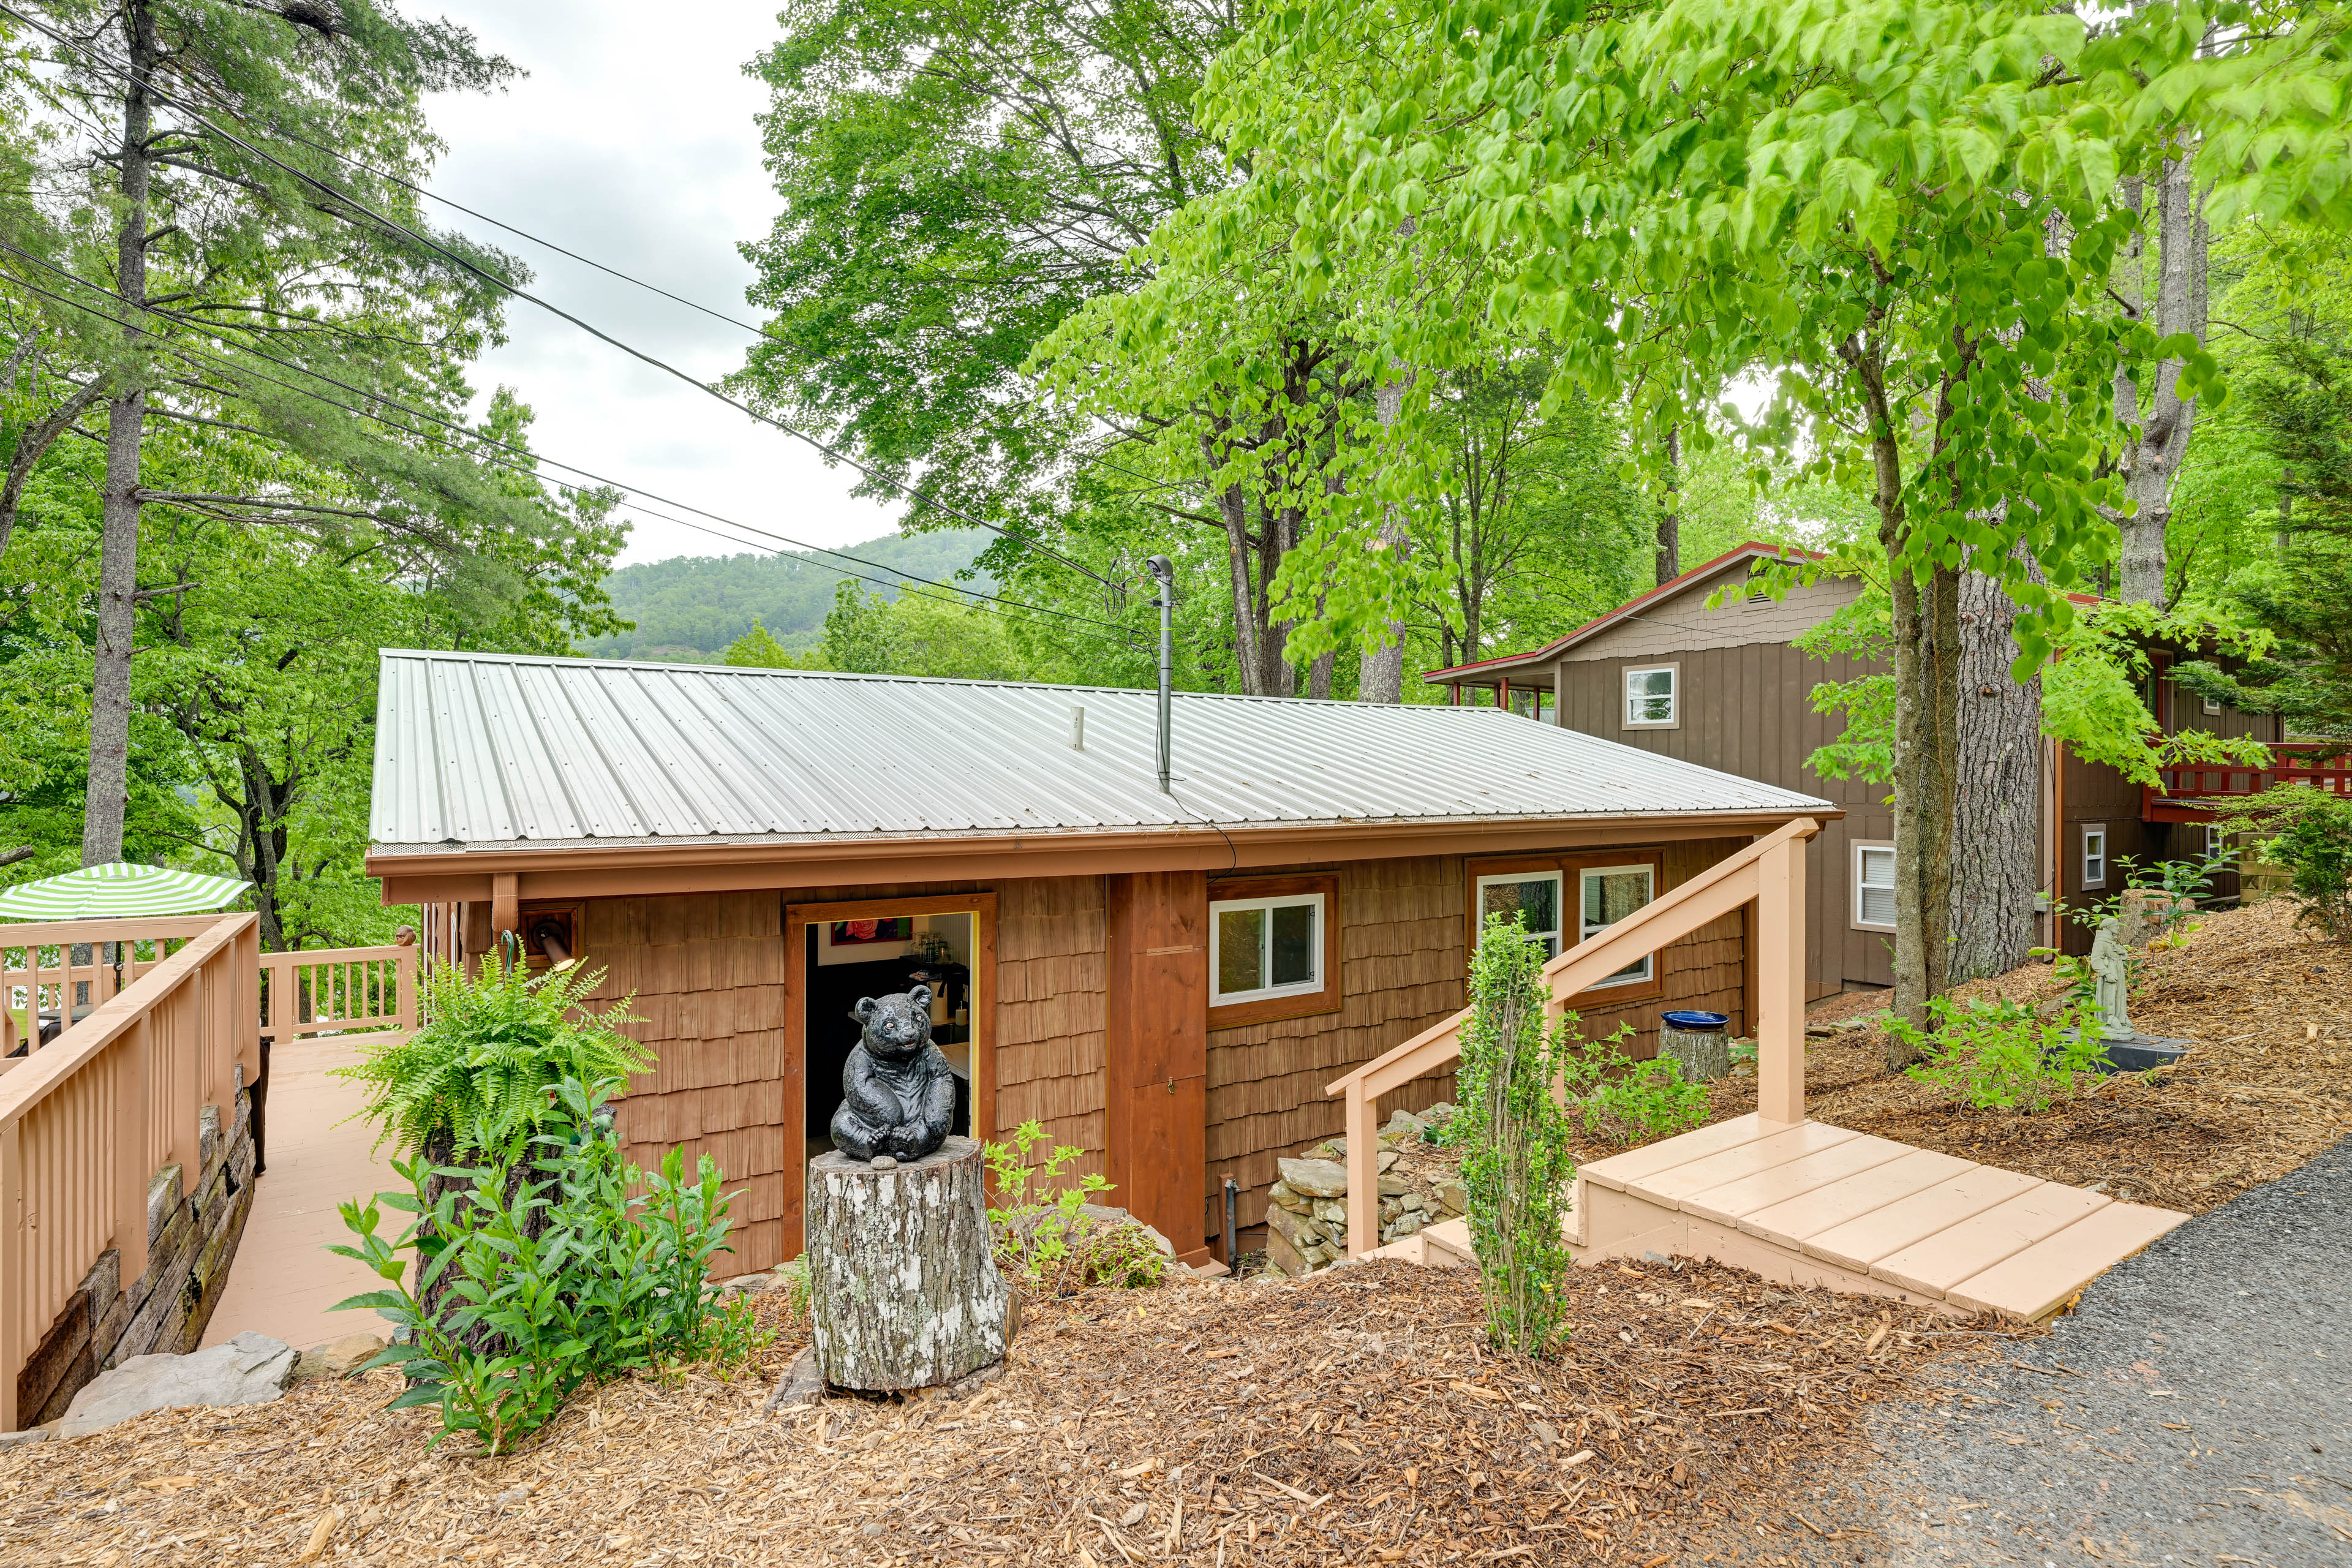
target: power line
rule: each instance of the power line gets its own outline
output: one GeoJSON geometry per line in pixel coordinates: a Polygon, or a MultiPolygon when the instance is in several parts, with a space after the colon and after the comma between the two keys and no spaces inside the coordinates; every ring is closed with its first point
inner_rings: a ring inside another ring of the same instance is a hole
{"type": "Polygon", "coordinates": [[[786,423],[730,395],[480,266],[473,259],[373,208],[350,193],[296,167],[220,127],[189,103],[148,80],[137,78],[93,49],[3,4],[0,12],[90,59],[91,63],[189,116],[213,134],[364,216],[385,230],[426,247],[496,288],[535,305],[645,363],[858,471],[867,479],[898,490],[909,500],[1010,539],[1114,590],[1123,586],[1036,540],[932,498],[786,423]]]}
{"type": "MultiPolygon", "coordinates": [[[[939,581],[844,552],[811,544],[618,481],[553,458],[516,447],[440,416],[248,346],[242,351],[250,356],[312,378],[449,431],[466,440],[562,469],[593,482],[697,514],[729,527],[810,552],[835,557],[901,579],[891,581],[822,563],[813,563],[848,577],[947,604],[956,603],[914,590],[918,584],[1006,607],[1101,627],[1132,645],[1135,633],[1117,623],[939,581]]],[[[234,375],[250,376],[299,396],[374,422],[414,437],[419,432],[362,408],[173,341],[160,333],[8,273],[0,273],[28,291],[152,339],[171,352],[222,369],[234,375]]],[[[79,286],[150,314],[175,320],[174,313],[131,302],[115,291],[85,279],[2,238],[0,247],[48,268],[79,286]]],[[[748,548],[782,552],[679,518],[668,517],[636,501],[626,504],[640,513],[748,548]]],[[[469,454],[478,459],[535,479],[541,477],[534,468],[478,451],[469,454]]],[[[210,331],[239,329],[203,322],[200,330],[210,331]]]]}

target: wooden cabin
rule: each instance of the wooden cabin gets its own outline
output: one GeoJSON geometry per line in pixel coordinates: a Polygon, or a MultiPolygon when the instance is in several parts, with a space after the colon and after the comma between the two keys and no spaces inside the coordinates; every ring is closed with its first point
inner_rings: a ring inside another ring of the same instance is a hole
{"type": "MultiPolygon", "coordinates": [[[[1464,1006],[1468,951],[1483,910],[1517,910],[1552,951],[1580,941],[1794,818],[1835,818],[1834,805],[1645,748],[1487,710],[1180,694],[1172,700],[1172,790],[1158,788],[1153,692],[458,653],[383,653],[368,866],[389,904],[421,904],[427,957],[461,963],[512,934],[532,963],[569,955],[606,972],[598,998],[631,1004],[659,1065],[628,1088],[618,1126],[641,1163],[674,1143],[713,1155],[741,1196],[736,1268],[761,1268],[799,1254],[804,1162],[824,1150],[859,997],[933,984],[934,1035],[963,1085],[958,1129],[1000,1139],[1030,1119],[1116,1184],[1112,1195],[1201,1261],[1222,1233],[1224,1179],[1239,1184],[1239,1226],[1261,1224],[1276,1160],[1339,1132],[1343,1109],[1327,1086],[1464,1006]]],[[[1643,1055],[1667,1007],[1721,1010],[1745,1033],[1756,1015],[1753,917],[1731,913],[1581,994],[1589,1036],[1630,1025],[1643,1055]]],[[[1450,1077],[1403,1088],[1380,1113],[1444,1099],[1450,1077]]]]}
{"type": "MultiPolygon", "coordinates": [[[[1736,591],[1760,564],[1781,557],[1781,547],[1749,542],[1539,647],[1429,672],[1425,679],[1450,688],[1455,704],[1486,706],[1833,801],[1845,812],[1812,840],[1809,851],[1809,987],[1811,997],[1893,984],[1893,819],[1886,784],[1819,775],[1806,764],[1815,749],[1838,738],[1843,719],[1813,711],[1811,690],[1823,681],[1847,682],[1882,667],[1848,657],[1813,658],[1794,640],[1859,596],[1860,583],[1826,576],[1780,597],[1736,591]]],[[[2045,741],[2040,772],[2042,885],[2074,909],[2111,897],[2125,886],[2124,858],[2141,867],[2208,851],[2210,813],[2195,797],[2259,789],[2270,775],[2248,771],[2168,781],[2174,794],[2145,787],[2045,741]]],[[[2168,733],[2189,729],[2281,742],[2280,720],[2224,709],[2181,687],[2166,674],[2176,655],[2158,650],[2150,707],[2168,733]]],[[[2042,943],[2087,952],[2090,931],[2043,914],[2042,943]]],[[[2235,900],[2235,872],[2219,878],[2212,900],[2235,900]]]]}

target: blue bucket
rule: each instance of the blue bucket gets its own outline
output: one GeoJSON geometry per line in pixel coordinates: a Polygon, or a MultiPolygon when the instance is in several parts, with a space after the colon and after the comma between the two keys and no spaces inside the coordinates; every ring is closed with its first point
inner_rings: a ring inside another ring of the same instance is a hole
{"type": "Polygon", "coordinates": [[[1727,1027],[1730,1016],[1713,1012],[1688,1010],[1676,1010],[1664,1012],[1661,1016],[1667,1026],[1688,1032],[1702,1032],[1719,1031],[1727,1027]]]}

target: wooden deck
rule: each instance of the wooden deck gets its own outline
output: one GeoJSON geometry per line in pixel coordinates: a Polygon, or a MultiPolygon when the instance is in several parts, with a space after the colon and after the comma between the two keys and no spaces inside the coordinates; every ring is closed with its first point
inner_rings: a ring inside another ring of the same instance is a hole
{"type": "Polygon", "coordinates": [[[2189,1216],[1811,1121],[1778,1124],[1749,1114],[1585,1166],[1579,1171],[1568,1238],[1580,1263],[1653,1252],[1709,1258],[1782,1282],[1891,1296],[1962,1312],[1987,1311],[2030,1323],[2053,1315],[2106,1268],[2140,1250],[2189,1216]]]}
{"type": "MultiPolygon", "coordinates": [[[[1748,1269],[1776,1282],[1895,1297],[1961,1313],[1985,1311],[2032,1323],[2061,1310],[2089,1281],[2189,1217],[1816,1122],[1774,1123],[1749,1114],[1580,1168],[1566,1236],[1580,1264],[1651,1254],[1700,1258],[1748,1269]]],[[[1466,1223],[1455,1219],[1380,1248],[1373,1255],[1429,1266],[1459,1267],[1475,1262],[1466,1223]]]]}
{"type": "MultiPolygon", "coordinates": [[[[279,1044],[273,1049],[266,1124],[268,1169],[256,1183],[255,1201],[223,1295],[206,1329],[204,1343],[213,1346],[250,1329],[283,1340],[299,1351],[353,1333],[390,1331],[373,1311],[331,1311],[336,1302],[382,1285],[363,1265],[326,1251],[328,1245],[352,1240],[338,1211],[341,1201],[406,1187],[373,1147],[375,1129],[354,1119],[362,1099],[362,1085],[331,1072],[361,1060],[363,1046],[382,1045],[383,1037],[342,1036],[279,1044]]],[[[387,1212],[379,1232],[391,1240],[408,1216],[387,1212]]]]}

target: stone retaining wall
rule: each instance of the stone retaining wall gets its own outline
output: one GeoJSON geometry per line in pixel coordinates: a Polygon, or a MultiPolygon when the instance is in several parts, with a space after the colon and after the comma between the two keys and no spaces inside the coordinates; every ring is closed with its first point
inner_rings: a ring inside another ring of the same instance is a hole
{"type": "Polygon", "coordinates": [[[223,1290],[252,1205],[254,1156],[247,1090],[237,1090],[231,1126],[224,1136],[219,1108],[207,1105],[200,1111],[200,1172],[192,1186],[177,1163],[156,1172],[148,1196],[149,1266],[124,1289],[116,1250],[102,1253],[18,1375],[16,1406],[23,1427],[41,1425],[62,1417],[74,1394],[100,1373],[133,1356],[155,1352],[185,1353],[197,1349],[223,1290]]]}

